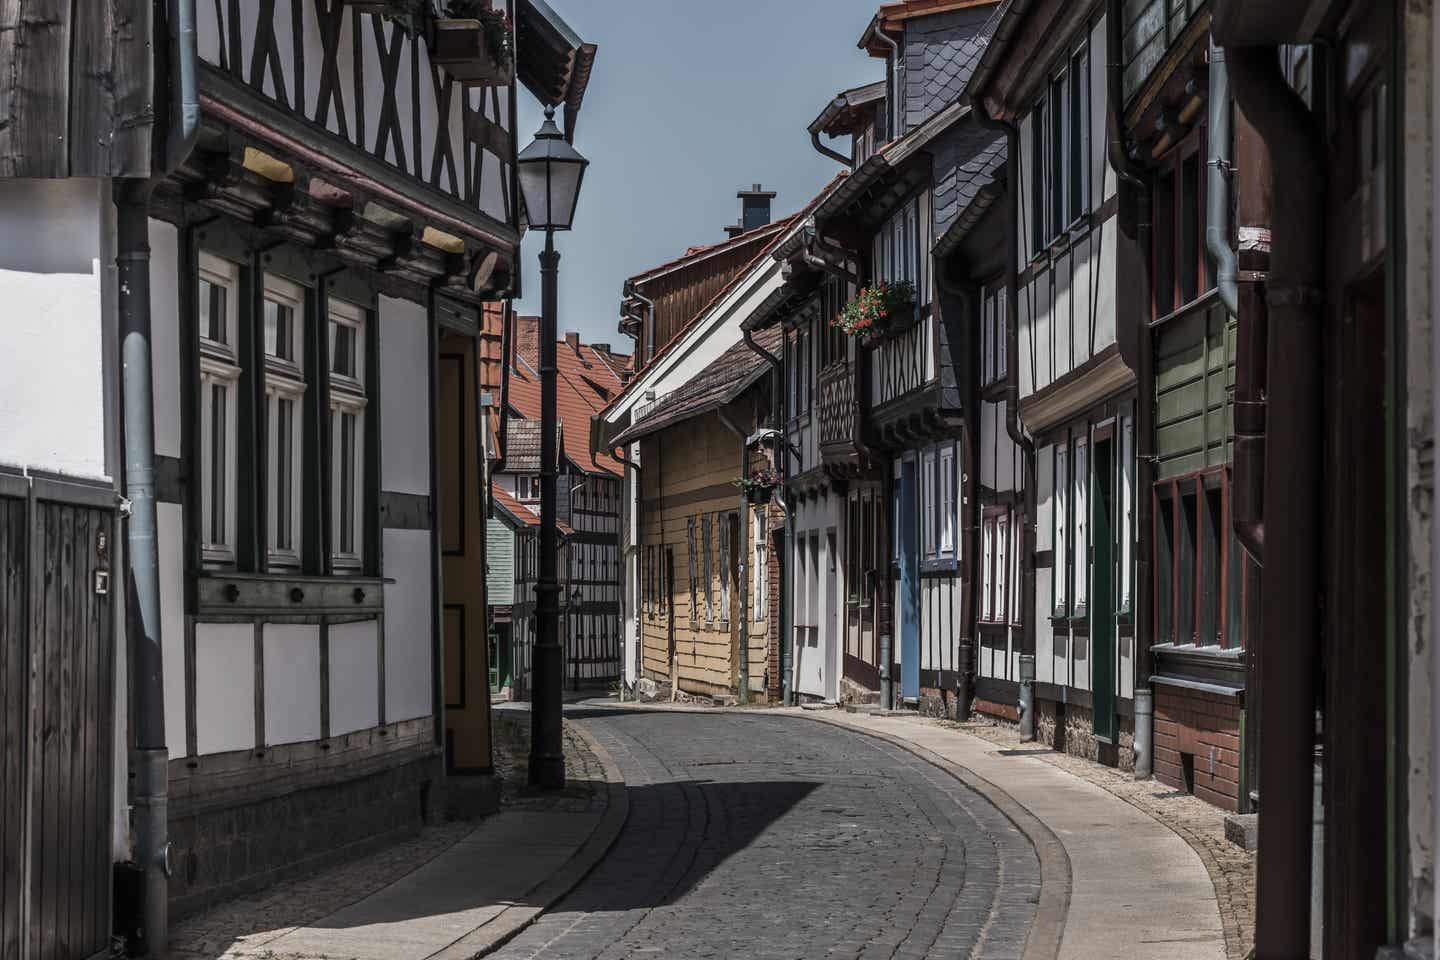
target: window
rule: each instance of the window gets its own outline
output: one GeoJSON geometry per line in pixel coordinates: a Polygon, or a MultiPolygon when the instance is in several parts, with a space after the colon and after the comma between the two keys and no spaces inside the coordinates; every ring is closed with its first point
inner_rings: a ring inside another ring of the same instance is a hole
{"type": "Polygon", "coordinates": [[[1069,521],[1068,511],[1069,475],[1068,466],[1069,452],[1068,441],[1055,446],[1054,485],[1054,558],[1052,572],[1053,614],[1057,617],[1067,616],[1069,612],[1068,576],[1070,566],[1069,543],[1067,534],[1069,521]]]}
{"type": "Polygon", "coordinates": [[[654,613],[653,598],[654,589],[653,584],[654,548],[651,544],[644,547],[642,578],[641,601],[643,612],[652,618],[654,613]]]}
{"type": "Polygon", "coordinates": [[[833,321],[839,314],[848,298],[846,285],[837,278],[829,278],[820,291],[819,324],[821,331],[819,338],[820,355],[816,369],[823,370],[833,364],[845,362],[848,358],[848,338],[844,331],[833,325],[833,321]]]}
{"type": "Polygon", "coordinates": [[[364,461],[364,420],[367,401],[364,373],[364,313],[358,308],[340,301],[329,301],[329,373],[331,436],[331,565],[336,572],[359,572],[363,547],[364,461]]]}
{"type": "Polygon", "coordinates": [[[767,603],[767,571],[766,567],[767,555],[767,510],[764,505],[754,507],[752,515],[753,561],[751,598],[752,596],[751,621],[759,621],[766,618],[765,607],[767,603]]]}
{"type": "Polygon", "coordinates": [[[731,551],[733,514],[720,514],[717,519],[719,527],[717,541],[719,580],[719,613],[718,620],[722,623],[726,623],[730,620],[731,582],[731,551]]]}
{"type": "Polygon", "coordinates": [[[1073,578],[1072,592],[1074,616],[1084,616],[1087,610],[1090,557],[1088,499],[1088,441],[1084,438],[1076,438],[1072,475],[1072,486],[1073,492],[1071,501],[1072,559],[1071,567],[1073,578]]]}
{"type": "Polygon", "coordinates": [[[1120,565],[1118,581],[1118,611],[1125,612],[1132,610],[1133,554],[1133,544],[1135,539],[1134,496],[1134,418],[1130,416],[1121,417],[1120,442],[1120,509],[1121,522],[1120,565]]]}
{"type": "Polygon", "coordinates": [[[955,461],[955,448],[952,444],[941,447],[939,454],[938,478],[939,494],[939,538],[938,549],[940,554],[952,556],[956,553],[956,493],[957,479],[955,461]]]}
{"type": "Polygon", "coordinates": [[[1081,45],[1059,68],[1030,114],[1031,256],[1041,254],[1073,224],[1081,220],[1090,211],[1090,136],[1092,109],[1089,92],[1090,68],[1088,48],[1081,45]]]}
{"type": "Polygon", "coordinates": [[[916,197],[906,202],[877,233],[873,248],[873,275],[875,280],[912,283],[915,289],[917,305],[928,303],[928,252],[922,254],[922,245],[920,207],[921,197],[916,197]]]}
{"type": "Polygon", "coordinates": [[[1014,576],[1015,570],[1011,557],[1014,552],[1011,541],[1012,524],[1008,507],[998,505],[986,508],[982,522],[981,595],[981,621],[996,623],[1007,622],[1007,613],[1014,606],[1012,594],[1018,587],[1018,580],[1014,576]]]}
{"type": "Polygon", "coordinates": [[[1009,581],[1010,607],[1010,620],[1012,624],[1021,624],[1025,616],[1021,601],[1021,569],[1020,560],[1026,523],[1024,513],[1012,516],[1009,526],[1012,539],[1010,553],[1009,581]]]}
{"type": "Polygon", "coordinates": [[[1152,251],[1153,317],[1166,316],[1194,300],[1212,286],[1206,250],[1203,240],[1205,225],[1203,214],[1204,189],[1202,172],[1204,141],[1197,133],[1162,159],[1154,189],[1152,251]]]}
{"type": "Polygon", "coordinates": [[[271,569],[299,570],[302,563],[302,486],[305,463],[300,414],[306,389],[304,366],[304,290],[297,285],[268,275],[264,279],[263,308],[265,360],[265,429],[267,448],[267,562],[271,569]]]}
{"type": "Polygon", "coordinates": [[[197,301],[200,355],[200,389],[202,560],[206,566],[228,566],[236,564],[238,476],[236,448],[239,382],[243,371],[237,347],[238,333],[239,267],[202,252],[199,258],[197,301]]]}
{"type": "Polygon", "coordinates": [[[706,515],[702,518],[701,541],[702,571],[705,619],[707,623],[713,621],[714,615],[712,573],[712,515],[706,515]]]}
{"type": "Polygon", "coordinates": [[[1002,278],[986,286],[982,293],[982,386],[989,386],[1004,380],[1008,374],[1007,361],[1007,289],[1002,278]]]}
{"type": "Polygon", "coordinates": [[[687,551],[687,567],[689,590],[689,616],[692,626],[698,622],[698,564],[696,527],[698,519],[694,516],[689,516],[686,523],[687,551]]]}
{"type": "Polygon", "coordinates": [[[933,448],[922,453],[920,517],[922,521],[922,544],[925,557],[934,557],[936,552],[939,515],[936,490],[938,478],[936,472],[937,455],[933,448]]]}

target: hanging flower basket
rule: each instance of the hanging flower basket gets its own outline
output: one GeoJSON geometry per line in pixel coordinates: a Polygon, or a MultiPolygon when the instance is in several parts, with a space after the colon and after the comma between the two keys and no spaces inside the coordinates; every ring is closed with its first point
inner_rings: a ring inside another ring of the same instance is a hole
{"type": "Polygon", "coordinates": [[[748,502],[754,504],[768,503],[774,490],[780,483],[780,478],[777,472],[769,468],[756,468],[747,476],[736,479],[733,483],[742,489],[748,502]]]}
{"type": "Polygon", "coordinates": [[[492,10],[477,0],[452,0],[446,8],[447,17],[434,20],[430,32],[430,59],[458,81],[467,85],[507,86],[514,78],[514,31],[508,17],[501,11],[492,10]]]}
{"type": "Polygon", "coordinates": [[[861,289],[853,300],[846,304],[831,322],[832,326],[867,344],[881,337],[894,325],[907,319],[912,315],[915,302],[914,285],[907,281],[898,282],[880,281],[861,289]]]}

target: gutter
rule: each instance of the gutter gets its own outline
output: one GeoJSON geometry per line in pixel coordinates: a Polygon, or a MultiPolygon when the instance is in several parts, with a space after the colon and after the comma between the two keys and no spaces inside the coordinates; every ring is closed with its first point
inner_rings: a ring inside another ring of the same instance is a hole
{"type": "Polygon", "coordinates": [[[782,705],[790,706],[794,696],[793,674],[794,662],[792,642],[793,624],[793,591],[788,582],[788,568],[793,539],[794,514],[785,500],[789,470],[789,438],[784,427],[788,422],[788,392],[785,388],[784,368],[782,361],[756,342],[752,331],[742,327],[742,336],[747,347],[762,358],[773,370],[776,383],[772,398],[773,415],[777,418],[779,483],[777,497],[785,517],[779,561],[781,565],[780,590],[780,620],[777,637],[781,652],[782,705]]]}
{"type": "Polygon", "coordinates": [[[644,329],[637,353],[645,354],[639,359],[638,368],[642,368],[653,359],[656,351],[655,338],[655,307],[653,301],[639,292],[637,284],[632,280],[626,280],[623,290],[625,296],[639,301],[645,308],[647,325],[644,329]]]}

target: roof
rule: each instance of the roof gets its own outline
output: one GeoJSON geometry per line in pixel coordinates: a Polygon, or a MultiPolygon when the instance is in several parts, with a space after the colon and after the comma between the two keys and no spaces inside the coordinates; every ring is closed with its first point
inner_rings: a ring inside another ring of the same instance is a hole
{"type": "MultiPolygon", "coordinates": [[[[511,418],[507,426],[507,443],[505,469],[508,472],[538,472],[541,465],[541,426],[539,418],[531,419],[511,418]]],[[[563,440],[563,424],[556,424],[557,450],[561,447],[563,440]]]]}
{"type": "MultiPolygon", "coordinates": [[[[620,464],[607,454],[596,455],[588,448],[589,419],[623,391],[625,382],[611,355],[606,355],[585,344],[579,344],[578,352],[566,341],[560,340],[556,349],[557,370],[556,395],[560,448],[568,460],[584,473],[602,473],[617,477],[624,475],[620,464]]],[[[517,351],[511,366],[508,400],[510,406],[522,419],[510,420],[506,469],[525,469],[515,457],[524,453],[526,441],[522,424],[540,419],[541,407],[539,372],[532,359],[517,351]]],[[[535,461],[538,465],[538,431],[534,433],[535,461]]]]}
{"type": "Polygon", "coordinates": [[[564,20],[542,0],[518,0],[516,7],[516,35],[518,78],[542,104],[552,106],[565,105],[565,131],[567,139],[573,139],[575,125],[589,81],[597,49],[596,44],[584,42],[564,20]]]}
{"type": "MultiPolygon", "coordinates": [[[[492,511],[499,514],[498,518],[517,529],[538,529],[541,522],[539,515],[531,506],[522,502],[503,487],[499,480],[491,480],[492,511]]],[[[574,534],[573,528],[562,522],[557,521],[557,530],[564,538],[574,534]]]]}
{"type": "MultiPolygon", "coordinates": [[[[969,114],[969,105],[957,102],[950,104],[904,136],[891,142],[868,159],[848,178],[847,182],[815,206],[816,219],[826,219],[840,215],[864,198],[873,189],[885,187],[911,158],[919,154],[936,137],[969,114]]],[[[900,189],[900,194],[909,193],[909,186],[900,189]]]]}
{"type": "MultiPolygon", "coordinates": [[[[621,446],[708,412],[722,408],[739,397],[762,377],[770,368],[770,364],[742,340],[727,350],[673,393],[658,399],[650,406],[650,412],[616,437],[615,444],[621,446]]],[[[754,334],[757,345],[773,353],[782,345],[783,332],[778,326],[754,334]]]]}
{"type": "Polygon", "coordinates": [[[876,35],[881,30],[891,33],[897,31],[905,21],[914,18],[959,10],[993,5],[1000,0],[895,0],[881,5],[856,44],[859,48],[865,50],[875,57],[887,57],[890,51],[889,45],[878,39],[876,35]]]}
{"type": "Polygon", "coordinates": [[[957,195],[957,213],[951,224],[936,241],[933,251],[936,258],[943,258],[953,251],[995,201],[1003,194],[1003,171],[1007,158],[1005,139],[1000,137],[958,167],[955,188],[957,195]]]}
{"type": "Polygon", "coordinates": [[[632,283],[641,284],[673,271],[683,266],[690,266],[706,258],[733,250],[746,244],[763,240],[776,232],[782,232],[792,218],[784,218],[745,232],[731,238],[713,244],[691,246],[679,257],[661,264],[629,278],[632,283]]]}
{"type": "Polygon", "coordinates": [[[860,115],[860,109],[885,99],[888,83],[883,79],[873,83],[843,91],[830,101],[808,128],[811,133],[824,133],[832,137],[852,132],[860,115]]]}
{"type": "Polygon", "coordinates": [[[723,287],[668,341],[660,347],[646,364],[640,368],[624,389],[599,412],[604,413],[635,389],[642,379],[644,373],[665,357],[670,348],[684,338],[716,306],[743,284],[757,265],[769,259],[774,250],[782,243],[790,227],[808,219],[822,202],[847,179],[848,173],[842,170],[801,210],[776,224],[785,228],[776,233],[764,247],[723,287]]]}

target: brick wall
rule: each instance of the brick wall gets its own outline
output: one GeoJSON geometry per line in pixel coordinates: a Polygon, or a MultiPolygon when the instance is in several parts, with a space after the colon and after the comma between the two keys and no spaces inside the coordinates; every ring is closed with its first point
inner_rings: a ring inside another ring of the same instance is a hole
{"type": "Polygon", "coordinates": [[[1239,794],[1239,703],[1231,697],[1166,685],[1156,684],[1155,689],[1154,772],[1159,780],[1181,790],[1192,789],[1195,795],[1225,810],[1237,810],[1239,794]],[[1187,783],[1186,765],[1192,769],[1187,783]]]}
{"type": "Polygon", "coordinates": [[[1018,724],[1020,718],[1018,706],[1012,703],[1000,703],[987,699],[976,697],[973,702],[974,710],[978,713],[997,719],[1011,723],[1018,724]]]}

